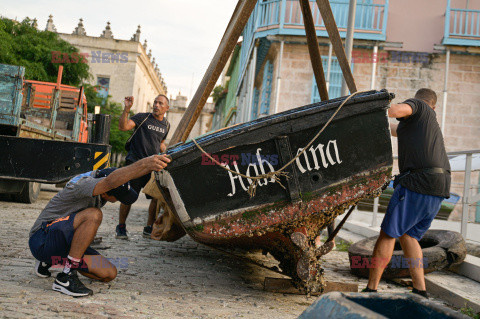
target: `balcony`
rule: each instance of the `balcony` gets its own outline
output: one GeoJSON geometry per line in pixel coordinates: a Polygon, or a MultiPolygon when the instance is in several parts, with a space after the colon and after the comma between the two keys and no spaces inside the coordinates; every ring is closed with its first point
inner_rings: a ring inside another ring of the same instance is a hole
{"type": "MultiPolygon", "coordinates": [[[[268,35],[282,35],[305,36],[303,20],[300,4],[298,0],[259,0],[243,32],[243,40],[242,51],[240,55],[240,79],[243,77],[252,48],[255,39],[266,37],[268,35]]],[[[354,38],[358,39],[384,41],[386,38],[386,31],[388,11],[388,0],[357,0],[354,38]]],[[[329,0],[341,37],[345,39],[348,19],[349,0],[329,0]]],[[[310,0],[310,4],[318,37],[329,37],[317,5],[316,0],[310,0]]]]}
{"type": "Polygon", "coordinates": [[[448,0],[445,16],[445,26],[444,37],[442,43],[444,45],[475,46],[480,46],[480,10],[450,8],[450,0],[448,0]]]}
{"type": "MultiPolygon", "coordinates": [[[[294,35],[305,36],[302,12],[298,0],[269,0],[258,2],[254,29],[257,33],[256,37],[262,37],[269,34],[294,35]]],[[[359,39],[376,40],[385,40],[385,35],[388,7],[388,0],[385,0],[384,4],[374,4],[372,0],[358,0],[356,10],[355,33],[355,38],[359,39]]],[[[347,25],[349,4],[347,0],[332,0],[330,3],[341,37],[345,37],[347,25]]],[[[317,32],[317,36],[324,37],[328,37],[324,23],[315,0],[310,0],[310,4],[317,32]]]]}

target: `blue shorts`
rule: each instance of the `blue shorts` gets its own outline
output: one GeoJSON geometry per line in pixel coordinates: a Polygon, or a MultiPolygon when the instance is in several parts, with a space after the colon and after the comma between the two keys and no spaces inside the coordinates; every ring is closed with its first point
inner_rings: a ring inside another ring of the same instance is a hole
{"type": "MultiPolygon", "coordinates": [[[[68,216],[60,218],[48,223],[44,222],[41,228],[32,235],[29,240],[29,245],[32,255],[38,260],[53,265],[59,265],[63,264],[69,254],[70,248],[74,233],[74,229],[73,224],[76,213],[74,213],[68,216]]],[[[86,250],[84,255],[101,255],[94,249],[89,246],[86,250]]],[[[88,272],[88,268],[85,262],[81,262],[79,270],[88,272]]]]}
{"type": "Polygon", "coordinates": [[[391,237],[396,238],[406,234],[418,240],[420,240],[429,228],[432,221],[438,212],[442,203],[443,197],[422,194],[414,192],[406,188],[399,184],[395,189],[390,201],[382,223],[381,228],[385,233],[391,237]]]}

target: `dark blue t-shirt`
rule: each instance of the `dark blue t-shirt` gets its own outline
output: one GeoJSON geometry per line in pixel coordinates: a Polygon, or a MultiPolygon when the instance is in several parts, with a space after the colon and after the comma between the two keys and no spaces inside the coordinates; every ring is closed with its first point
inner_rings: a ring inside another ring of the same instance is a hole
{"type": "Polygon", "coordinates": [[[417,169],[399,180],[400,184],[410,190],[418,193],[448,198],[450,195],[450,190],[451,178],[450,173],[434,173],[420,170],[426,168],[442,168],[449,172],[450,170],[450,165],[445,149],[443,136],[436,118],[435,111],[427,104],[423,101],[418,99],[409,99],[402,103],[409,105],[412,109],[412,115],[406,118],[398,118],[400,122],[397,129],[398,143],[398,153],[400,174],[417,169]]]}
{"type": "Polygon", "coordinates": [[[130,146],[130,150],[126,158],[126,160],[133,162],[146,157],[160,153],[160,146],[167,136],[169,128],[168,120],[164,117],[162,121],[158,121],[151,113],[139,113],[130,118],[135,122],[135,127],[134,131],[139,127],[136,133],[132,138],[130,146]]]}

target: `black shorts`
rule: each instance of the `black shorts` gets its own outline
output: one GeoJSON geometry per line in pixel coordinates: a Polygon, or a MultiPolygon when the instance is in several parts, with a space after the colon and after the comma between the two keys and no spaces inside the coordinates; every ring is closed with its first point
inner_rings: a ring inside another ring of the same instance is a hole
{"type": "MultiPolygon", "coordinates": [[[[76,212],[68,216],[60,218],[48,223],[44,222],[41,228],[32,235],[29,240],[29,245],[32,255],[38,260],[53,265],[61,265],[65,262],[70,250],[71,244],[74,234],[74,229],[73,225],[76,212]]],[[[88,247],[83,255],[101,255],[94,248],[88,247]]],[[[79,269],[84,272],[89,272],[86,263],[82,262],[79,269]]]]}
{"type": "MultiPolygon", "coordinates": [[[[151,173],[148,174],[132,180],[130,182],[131,187],[140,195],[140,193],[141,189],[145,187],[146,183],[147,184],[151,177],[151,173]]],[[[134,163],[133,161],[127,160],[125,165],[127,166],[134,163]]],[[[152,199],[154,198],[146,194],[145,195],[147,199],[152,199]]]]}

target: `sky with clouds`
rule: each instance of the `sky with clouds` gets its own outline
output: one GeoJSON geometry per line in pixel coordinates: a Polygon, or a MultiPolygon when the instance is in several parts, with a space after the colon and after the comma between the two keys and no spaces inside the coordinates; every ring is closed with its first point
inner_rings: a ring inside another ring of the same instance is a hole
{"type": "Polygon", "coordinates": [[[26,17],[37,18],[39,29],[44,29],[49,15],[52,14],[54,23],[58,32],[65,33],[72,33],[80,18],[83,18],[85,30],[89,36],[99,36],[106,26],[106,22],[110,21],[114,38],[129,40],[135,32],[138,25],[141,25],[141,43],[147,38],[148,46],[156,60],[168,87],[168,94],[175,96],[180,91],[189,98],[193,95],[205,72],[219,44],[236,4],[238,0],[209,0],[205,1],[191,0],[118,0],[114,1],[110,0],[95,1],[87,0],[78,1],[68,0],[58,1],[36,0],[23,0],[7,1],[3,0],[0,9],[0,16],[21,20],[26,17]]]}

